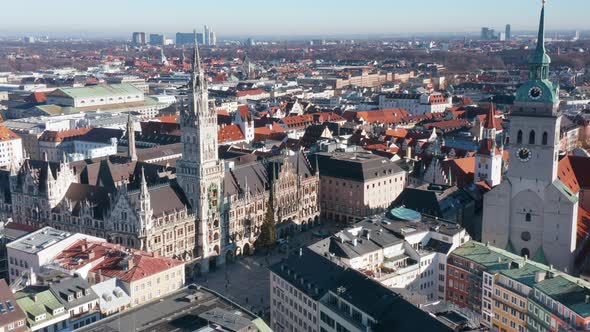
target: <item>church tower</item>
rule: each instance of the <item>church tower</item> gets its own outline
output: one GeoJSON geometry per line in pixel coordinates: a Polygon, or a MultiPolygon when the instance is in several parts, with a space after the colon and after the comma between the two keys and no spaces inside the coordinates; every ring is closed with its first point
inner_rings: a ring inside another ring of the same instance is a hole
{"type": "Polygon", "coordinates": [[[549,66],[551,61],[546,51],[544,41],[545,6],[543,1],[538,34],[537,46],[530,58],[530,70],[529,79],[518,89],[510,120],[509,158],[510,162],[505,180],[484,196],[484,206],[482,232],[483,241],[542,263],[551,264],[561,270],[573,271],[577,240],[578,196],[557,178],[560,127],[561,115],[559,108],[559,88],[549,80],[549,66]]]}
{"type": "Polygon", "coordinates": [[[543,6],[540,21],[537,46],[530,59],[530,69],[529,80],[518,89],[511,116],[510,145],[510,166],[507,176],[513,180],[528,180],[547,184],[553,182],[557,177],[559,142],[559,132],[561,120],[561,113],[559,109],[559,88],[549,80],[549,66],[551,61],[546,51],[544,41],[544,28],[545,7],[543,6]]]}
{"type": "Polygon", "coordinates": [[[177,163],[177,178],[187,197],[191,206],[191,211],[195,214],[197,235],[195,256],[202,259],[201,269],[206,272],[210,258],[216,262],[218,258],[224,258],[221,254],[223,241],[220,213],[221,182],[223,177],[223,165],[220,161],[218,155],[217,114],[214,108],[209,107],[207,85],[201,65],[195,32],[195,43],[190,99],[188,110],[182,109],[180,116],[182,151],[182,157],[177,163]]]}
{"type": "Polygon", "coordinates": [[[494,187],[500,184],[502,175],[502,148],[497,146],[497,138],[495,112],[494,104],[491,101],[489,110],[484,123],[483,134],[483,139],[475,157],[475,181],[485,181],[490,187],[494,187]]]}

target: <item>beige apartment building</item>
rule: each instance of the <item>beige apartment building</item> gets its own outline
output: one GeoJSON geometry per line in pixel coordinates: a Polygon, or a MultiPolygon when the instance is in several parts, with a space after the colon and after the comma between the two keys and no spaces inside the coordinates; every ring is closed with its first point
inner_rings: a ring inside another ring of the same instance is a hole
{"type": "Polygon", "coordinates": [[[320,174],[320,199],[322,219],[353,223],[361,220],[365,217],[382,212],[396,199],[405,188],[406,178],[406,172],[393,162],[386,158],[365,152],[348,153],[337,152],[333,153],[320,153],[316,155],[320,174]]]}

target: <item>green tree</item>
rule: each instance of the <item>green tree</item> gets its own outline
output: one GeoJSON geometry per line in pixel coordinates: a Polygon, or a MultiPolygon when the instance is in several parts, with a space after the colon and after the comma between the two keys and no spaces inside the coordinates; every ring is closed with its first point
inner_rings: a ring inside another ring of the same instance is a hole
{"type": "Polygon", "coordinates": [[[261,227],[261,231],[259,236],[256,241],[256,247],[266,251],[270,251],[275,247],[277,238],[276,237],[276,228],[274,218],[274,213],[272,203],[270,199],[267,203],[266,211],[264,221],[261,227]]]}

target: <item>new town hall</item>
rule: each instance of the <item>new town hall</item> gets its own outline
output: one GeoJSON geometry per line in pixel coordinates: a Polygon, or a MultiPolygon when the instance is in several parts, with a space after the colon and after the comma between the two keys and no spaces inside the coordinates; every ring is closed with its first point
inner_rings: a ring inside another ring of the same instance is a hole
{"type": "Polygon", "coordinates": [[[22,164],[0,173],[0,181],[3,189],[0,193],[2,219],[12,218],[14,222],[38,226],[48,225],[62,230],[84,233],[105,238],[112,242],[170,257],[193,261],[196,269],[203,271],[240,255],[252,253],[270,199],[275,211],[275,219],[279,236],[319,223],[319,209],[318,196],[319,174],[303,153],[267,157],[263,159],[250,155],[224,160],[219,159],[217,114],[213,107],[209,107],[207,87],[197,48],[195,47],[190,105],[180,113],[182,156],[172,167],[169,163],[147,163],[138,161],[134,145],[134,131],[130,120],[127,127],[130,153],[96,160],[68,163],[26,159],[22,164]]]}

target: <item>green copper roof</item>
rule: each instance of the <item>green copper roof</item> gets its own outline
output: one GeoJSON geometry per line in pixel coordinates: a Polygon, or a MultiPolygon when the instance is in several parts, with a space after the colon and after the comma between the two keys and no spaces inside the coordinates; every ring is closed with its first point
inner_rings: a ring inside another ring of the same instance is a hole
{"type": "Polygon", "coordinates": [[[557,179],[552,183],[554,187],[555,187],[561,192],[562,192],[565,197],[573,203],[577,203],[579,199],[577,195],[578,194],[573,193],[561,180],[557,179]]]}
{"type": "Polygon", "coordinates": [[[533,260],[542,264],[549,264],[544,253],[543,247],[541,246],[532,257],[533,260]]]}
{"type": "Polygon", "coordinates": [[[16,293],[15,295],[17,304],[26,314],[29,326],[33,326],[55,318],[55,317],[64,316],[68,313],[65,310],[60,313],[53,316],[53,310],[64,307],[50,290],[35,292],[34,290],[28,291],[24,290],[16,293]],[[46,318],[43,320],[35,321],[35,317],[42,314],[46,314],[46,318]]]}
{"type": "Polygon", "coordinates": [[[537,272],[542,271],[546,271],[546,270],[538,266],[529,263],[525,263],[523,267],[519,268],[506,269],[498,272],[503,275],[530,287],[533,287],[535,283],[535,277],[537,272]]]}
{"type": "Polygon", "coordinates": [[[505,250],[511,253],[514,253],[515,251],[513,246],[509,238],[506,248],[505,249],[505,250]]]}
{"type": "Polygon", "coordinates": [[[545,64],[547,65],[551,63],[551,58],[547,55],[544,42],[545,38],[545,9],[544,4],[541,13],[539,26],[538,33],[537,46],[534,53],[531,57],[530,62],[536,64],[545,64]]]}
{"type": "Polygon", "coordinates": [[[545,7],[543,6],[540,17],[537,45],[530,57],[530,69],[529,80],[522,85],[518,90],[516,96],[516,102],[539,103],[550,103],[555,104],[559,100],[558,91],[558,86],[549,80],[549,67],[551,60],[546,51],[545,44],[545,7]],[[540,96],[532,97],[531,92],[535,88],[541,90],[540,96]]]}
{"type": "Polygon", "coordinates": [[[66,88],[59,88],[58,90],[73,98],[88,97],[97,97],[104,96],[121,95],[134,94],[143,95],[143,91],[130,84],[121,84],[100,85],[84,87],[66,88]]]}
{"type": "Polygon", "coordinates": [[[508,268],[510,262],[518,260],[522,260],[522,257],[511,253],[505,250],[491,246],[487,246],[481,243],[474,241],[469,241],[464,244],[453,251],[453,254],[472,261],[480,265],[484,266],[491,271],[496,271],[508,268]]]}
{"type": "Polygon", "coordinates": [[[582,287],[575,282],[561,275],[559,275],[552,278],[546,279],[536,284],[534,288],[542,292],[553,299],[561,303],[581,316],[586,317],[590,316],[590,304],[585,301],[586,295],[590,295],[590,289],[582,287]]]}

